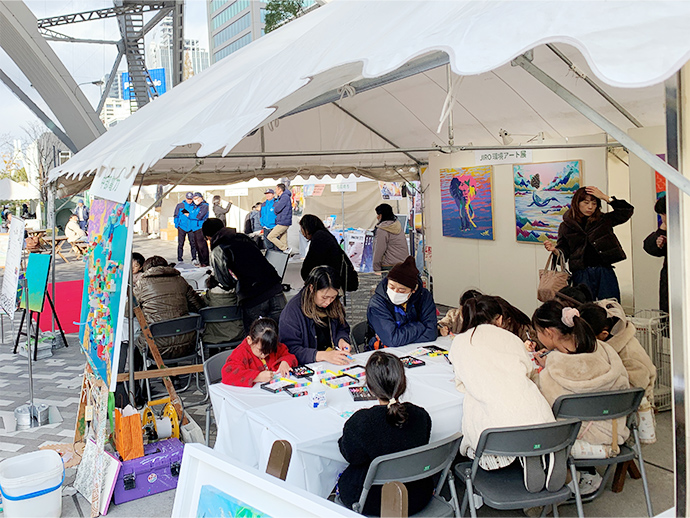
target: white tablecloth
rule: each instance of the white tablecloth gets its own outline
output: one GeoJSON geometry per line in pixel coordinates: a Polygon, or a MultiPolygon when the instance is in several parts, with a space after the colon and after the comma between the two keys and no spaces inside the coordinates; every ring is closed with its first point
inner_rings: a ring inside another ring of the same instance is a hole
{"type": "Polygon", "coordinates": [[[179,266],[177,268],[181,275],[190,285],[195,290],[206,290],[206,280],[209,276],[210,268],[208,267],[203,268],[195,267],[186,268],[179,266]]]}
{"type": "MultiPolygon", "coordinates": [[[[347,465],[338,448],[338,443],[348,412],[371,406],[376,402],[354,402],[347,388],[336,389],[326,388],[327,408],[313,410],[308,396],[293,398],[285,393],[272,394],[263,390],[257,385],[252,388],[235,387],[217,384],[210,387],[210,395],[218,430],[215,449],[254,468],[265,470],[273,441],[281,439],[290,441],[293,449],[287,481],[312,493],[325,497],[329,495],[340,473],[347,465]]],[[[432,420],[431,442],[445,438],[461,429],[463,395],[456,390],[452,368],[442,356],[434,357],[423,356],[426,365],[406,370],[408,385],[403,400],[419,405],[428,411],[432,420]]],[[[402,357],[422,344],[416,344],[400,348],[388,348],[387,351],[402,357]]],[[[357,363],[364,366],[371,351],[356,356],[357,363]]],[[[445,348],[450,348],[450,338],[440,338],[435,344],[445,348]]]]}

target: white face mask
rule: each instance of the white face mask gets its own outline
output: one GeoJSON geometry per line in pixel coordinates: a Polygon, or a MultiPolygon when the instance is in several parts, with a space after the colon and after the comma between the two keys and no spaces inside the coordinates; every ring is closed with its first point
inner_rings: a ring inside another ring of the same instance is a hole
{"type": "Polygon", "coordinates": [[[388,297],[394,305],[401,305],[407,302],[411,295],[411,293],[399,293],[395,291],[390,288],[387,288],[387,295],[388,297]]]}

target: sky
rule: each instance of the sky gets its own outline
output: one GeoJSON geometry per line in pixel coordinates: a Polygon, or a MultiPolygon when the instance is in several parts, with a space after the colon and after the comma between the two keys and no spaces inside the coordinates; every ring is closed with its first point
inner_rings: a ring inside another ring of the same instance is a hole
{"type": "MultiPolygon", "coordinates": [[[[78,84],[99,80],[110,71],[117,53],[115,45],[104,45],[79,43],[49,42],[51,46],[78,84]]],[[[8,138],[26,139],[26,128],[39,122],[33,113],[0,81],[0,146],[8,138]]],[[[53,16],[105,8],[113,6],[113,0],[26,0],[25,3],[38,19],[53,16]]],[[[76,37],[112,40],[119,40],[119,34],[116,18],[55,27],[56,31],[76,37]]],[[[206,11],[206,0],[185,0],[185,39],[198,39],[202,48],[208,49],[208,41],[206,11]]],[[[0,68],[31,97],[34,102],[50,115],[47,106],[31,87],[30,83],[4,51],[0,47],[0,68]]],[[[85,84],[80,87],[93,106],[97,106],[100,95],[100,86],[85,84]]],[[[145,15],[145,21],[153,15],[145,15]]],[[[124,70],[124,58],[120,66],[124,70]]]]}

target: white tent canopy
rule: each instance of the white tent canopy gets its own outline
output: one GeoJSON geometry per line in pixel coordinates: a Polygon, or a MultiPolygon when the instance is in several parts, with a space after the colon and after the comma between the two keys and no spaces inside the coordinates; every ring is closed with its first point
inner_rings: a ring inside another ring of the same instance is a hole
{"type": "Polygon", "coordinates": [[[0,179],[0,201],[8,201],[31,200],[39,199],[40,196],[38,191],[35,187],[28,185],[28,186],[14,181],[8,178],[0,179]]]}
{"type": "Polygon", "coordinates": [[[116,177],[131,185],[137,172],[147,172],[144,183],[176,183],[194,167],[190,182],[201,185],[283,175],[353,173],[390,180],[398,178],[397,166],[415,166],[426,161],[428,149],[449,144],[445,126],[437,133],[441,112],[448,93],[446,70],[438,56],[446,56],[453,73],[453,129],[457,145],[500,146],[499,129],[526,137],[542,133],[547,142],[562,143],[569,137],[602,131],[523,71],[509,61],[536,46],[533,62],[623,130],[634,125],[582,79],[593,74],[595,82],[633,114],[639,126],[663,124],[663,89],[659,84],[690,58],[690,40],[686,37],[690,13],[689,2],[562,2],[360,1],[336,0],[260,39],[172,90],[99,138],[50,174],[64,190],[84,189],[90,182],[87,174],[116,177]],[[356,85],[403,68],[411,59],[413,64],[431,62],[422,72],[368,91],[341,89],[343,99],[280,119],[299,107],[351,84],[356,85]],[[545,45],[553,42],[576,65],[571,69],[545,45]],[[344,150],[354,154],[318,156],[319,152],[344,150]],[[409,152],[362,153],[362,149],[382,151],[404,148],[409,152]]]}

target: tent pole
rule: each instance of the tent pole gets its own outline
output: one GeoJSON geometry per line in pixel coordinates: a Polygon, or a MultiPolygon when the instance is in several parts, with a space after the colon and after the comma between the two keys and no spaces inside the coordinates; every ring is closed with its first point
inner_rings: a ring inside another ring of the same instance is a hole
{"type": "Polygon", "coordinates": [[[513,65],[522,67],[527,72],[592,122],[637,156],[684,192],[690,195],[690,179],[682,175],[675,169],[634,140],[625,132],[612,123],[535,65],[522,54],[513,60],[513,65]]]}
{"type": "Polygon", "coordinates": [[[202,160],[199,160],[195,166],[183,176],[166,191],[154,201],[154,203],[145,210],[142,214],[138,216],[134,222],[135,225],[138,222],[151,210],[162,200],[176,187],[182,183],[185,179],[198,169],[203,162],[202,160]]]}
{"type": "MultiPolygon", "coordinates": [[[[129,388],[129,397],[132,407],[136,408],[135,396],[134,357],[134,315],[133,310],[134,306],[133,283],[133,270],[130,266],[128,280],[129,287],[128,292],[128,366],[129,378],[128,382],[129,388]]],[[[132,202],[132,196],[130,190],[130,215],[133,211],[132,202]]],[[[144,357],[144,362],[147,360],[144,357]]]]}
{"type": "MultiPolygon", "coordinates": [[[[449,147],[454,145],[454,134],[453,111],[453,105],[451,104],[448,109],[448,143],[449,147]]],[[[451,96],[453,87],[452,80],[452,72],[450,64],[446,65],[447,87],[447,95],[451,96]]],[[[454,102],[452,96],[450,99],[452,103],[454,102]]]]}
{"type": "MultiPolygon", "coordinates": [[[[687,359],[684,346],[690,337],[688,307],[688,298],[689,284],[687,258],[690,251],[690,228],[687,223],[690,216],[690,206],[688,198],[682,195],[677,186],[670,182],[667,185],[667,201],[668,277],[670,320],[671,356],[671,364],[673,371],[673,405],[675,445],[675,516],[686,516],[687,509],[688,459],[686,420],[687,412],[686,405],[687,379],[685,369],[687,359]]],[[[688,173],[687,161],[690,157],[690,152],[686,152],[689,140],[686,134],[690,126],[685,122],[688,116],[687,103],[689,71],[687,63],[682,70],[666,81],[666,125],[667,159],[670,165],[688,173]]]]}
{"type": "MultiPolygon", "coordinates": [[[[52,183],[49,188],[48,201],[48,213],[51,221],[52,233],[51,262],[51,291],[52,299],[56,304],[57,302],[55,295],[56,269],[56,217],[55,204],[56,188],[54,183],[52,183]]],[[[55,313],[51,311],[51,327],[54,337],[55,329],[55,313]]]]}

